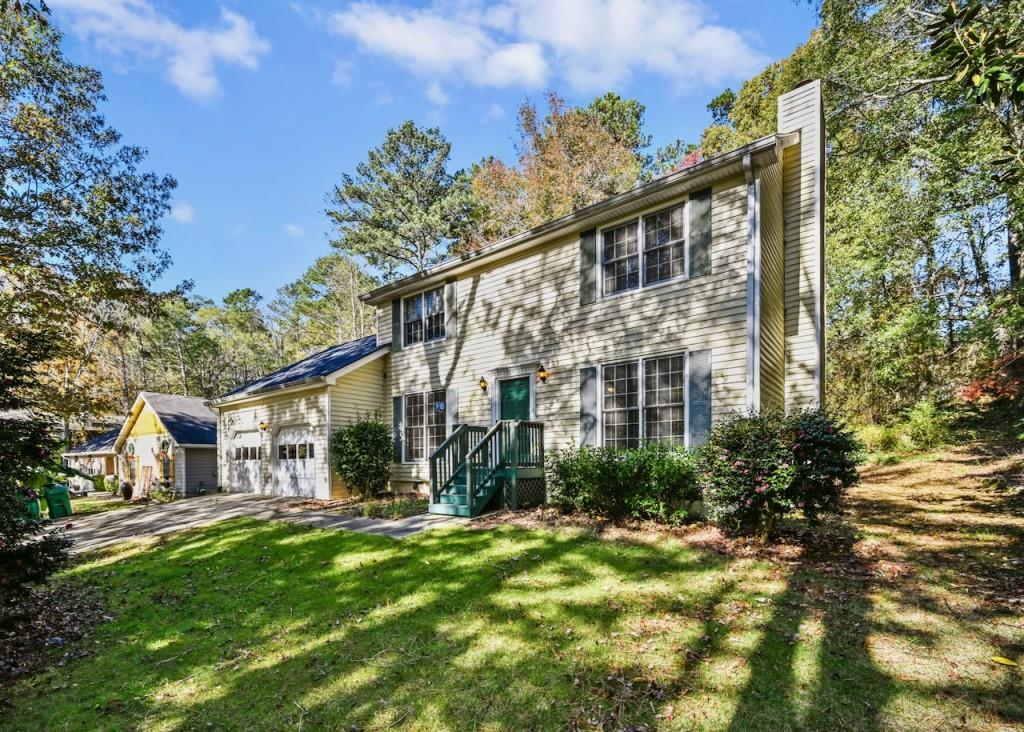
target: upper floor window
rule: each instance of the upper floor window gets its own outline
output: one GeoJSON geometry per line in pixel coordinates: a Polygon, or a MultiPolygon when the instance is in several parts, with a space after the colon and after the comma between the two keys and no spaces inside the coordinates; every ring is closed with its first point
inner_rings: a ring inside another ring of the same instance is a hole
{"type": "Polygon", "coordinates": [[[650,284],[665,281],[684,274],[684,255],[685,247],[684,216],[685,206],[681,205],[644,217],[644,284],[650,284]]]}
{"type": "Polygon", "coordinates": [[[603,294],[609,295],[667,281],[685,274],[685,203],[675,206],[602,231],[602,258],[603,294]]]}
{"type": "Polygon", "coordinates": [[[639,284],[638,223],[634,221],[602,232],[603,242],[602,254],[604,289],[606,295],[637,288],[639,284]]]}
{"type": "Polygon", "coordinates": [[[403,299],[404,321],[404,345],[410,345],[422,342],[443,339],[445,335],[444,287],[441,287],[403,299]]]}

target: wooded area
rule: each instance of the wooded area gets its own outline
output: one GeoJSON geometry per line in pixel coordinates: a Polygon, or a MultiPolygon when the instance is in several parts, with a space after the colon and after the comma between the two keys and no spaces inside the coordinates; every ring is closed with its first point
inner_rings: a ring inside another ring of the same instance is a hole
{"type": "Polygon", "coordinates": [[[551,91],[541,107],[529,100],[518,110],[516,160],[487,157],[467,170],[451,170],[451,145],[439,129],[420,129],[410,121],[386,134],[383,144],[327,195],[326,213],[335,249],[270,298],[243,286],[216,303],[184,284],[173,292],[155,293],[150,286],[170,262],[159,246],[160,226],[175,181],[140,171],[141,149],[117,146],[118,135],[97,116],[103,88],[97,71],[72,65],[59,54],[57,30],[34,15],[4,11],[4,97],[29,103],[4,106],[4,281],[5,315],[21,314],[53,347],[31,377],[31,403],[69,422],[80,416],[122,414],[142,388],[212,397],[316,350],[373,332],[374,318],[357,296],[378,284],[549,220],[774,131],[775,98],[805,78],[822,78],[827,111],[829,170],[827,197],[829,406],[856,422],[886,422],[922,400],[948,400],[966,388],[971,393],[1012,388],[1024,319],[1019,285],[1022,229],[1021,56],[1023,15],[1020,1],[953,6],[922,0],[826,0],[820,4],[820,24],[806,43],[741,86],[715,96],[708,105],[713,119],[697,144],[677,140],[655,147],[644,126],[644,104],[609,92],[578,108],[551,91]],[[102,217],[28,214],[52,199],[25,200],[44,171],[53,190],[65,185],[66,170],[97,168],[96,180],[70,183],[85,207],[102,191],[108,208],[102,217]],[[73,122],[56,132],[42,124],[48,113],[73,122]],[[60,85],[68,94],[53,98],[43,81],[60,85]]]}

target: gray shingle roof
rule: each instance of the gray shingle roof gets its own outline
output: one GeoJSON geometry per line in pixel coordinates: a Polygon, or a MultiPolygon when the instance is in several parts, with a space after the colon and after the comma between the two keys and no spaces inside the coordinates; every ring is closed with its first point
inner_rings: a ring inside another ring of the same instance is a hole
{"type": "Polygon", "coordinates": [[[114,452],[114,444],[121,428],[117,428],[94,438],[82,444],[68,450],[65,454],[89,454],[114,452]]]}
{"type": "Polygon", "coordinates": [[[216,445],[217,437],[217,414],[206,404],[206,400],[200,397],[191,397],[143,391],[141,395],[157,414],[161,422],[179,445],[216,445]]]}
{"type": "Polygon", "coordinates": [[[216,400],[252,395],[303,382],[325,377],[380,350],[387,348],[387,344],[378,347],[375,336],[368,336],[363,338],[345,343],[314,354],[227,393],[216,400]]]}

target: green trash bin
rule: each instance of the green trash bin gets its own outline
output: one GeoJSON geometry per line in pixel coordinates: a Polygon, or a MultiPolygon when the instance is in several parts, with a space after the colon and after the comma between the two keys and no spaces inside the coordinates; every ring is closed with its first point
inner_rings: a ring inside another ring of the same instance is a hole
{"type": "Polygon", "coordinates": [[[55,519],[65,518],[72,515],[72,511],[69,491],[67,486],[62,484],[55,484],[48,486],[45,490],[45,495],[48,506],[49,519],[55,519]]]}
{"type": "Polygon", "coordinates": [[[38,497],[33,498],[25,497],[24,502],[26,513],[29,517],[35,520],[42,520],[40,504],[38,497]]]}

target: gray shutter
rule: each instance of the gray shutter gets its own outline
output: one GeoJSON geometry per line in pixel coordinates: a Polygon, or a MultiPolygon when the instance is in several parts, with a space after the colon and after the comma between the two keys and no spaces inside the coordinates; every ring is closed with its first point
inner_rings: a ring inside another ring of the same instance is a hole
{"type": "Polygon", "coordinates": [[[452,281],[445,284],[444,295],[445,319],[445,335],[446,339],[454,339],[457,335],[457,297],[456,282],[452,281]]]}
{"type": "Polygon", "coordinates": [[[403,449],[404,406],[403,396],[395,396],[393,399],[393,458],[394,462],[399,463],[403,461],[404,454],[403,449]]]}
{"type": "Polygon", "coordinates": [[[597,296],[597,239],[596,230],[590,230],[580,235],[580,304],[584,305],[596,302],[597,296]]]}
{"type": "Polygon", "coordinates": [[[688,355],[688,370],[689,374],[688,393],[688,444],[692,447],[703,444],[707,440],[711,430],[712,392],[711,349],[700,351],[690,351],[688,355]]]}
{"type": "Polygon", "coordinates": [[[688,271],[691,278],[711,273],[711,247],[712,243],[711,214],[712,190],[709,188],[690,194],[690,223],[688,249],[688,271]]]}
{"type": "Polygon", "coordinates": [[[599,445],[598,392],[598,367],[585,367],[580,370],[580,444],[595,446],[599,445]]]}
{"type": "Polygon", "coordinates": [[[449,435],[459,423],[460,425],[458,401],[458,389],[455,387],[448,387],[446,395],[446,404],[447,426],[449,435]]]}
{"type": "Polygon", "coordinates": [[[392,352],[400,351],[402,346],[402,338],[403,334],[402,330],[402,317],[401,298],[396,298],[392,303],[392,337],[391,348],[392,352]]]}

